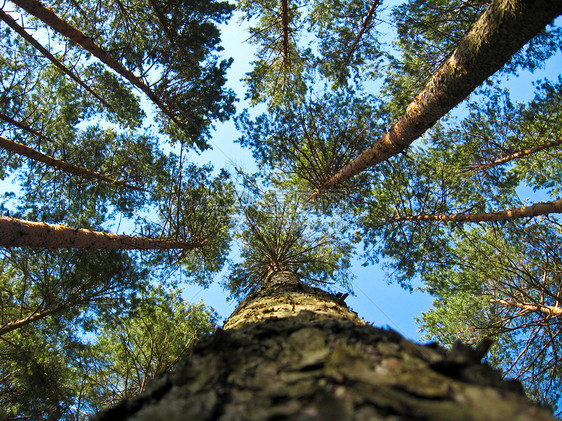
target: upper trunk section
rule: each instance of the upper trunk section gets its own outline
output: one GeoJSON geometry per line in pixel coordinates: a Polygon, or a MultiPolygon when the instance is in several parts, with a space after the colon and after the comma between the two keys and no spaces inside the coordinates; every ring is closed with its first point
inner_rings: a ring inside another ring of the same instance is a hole
{"type": "Polygon", "coordinates": [[[365,322],[359,319],[356,313],[350,311],[342,299],[337,296],[310,286],[300,281],[297,275],[291,272],[273,272],[258,290],[243,300],[224,325],[223,329],[231,329],[238,328],[270,318],[285,318],[295,316],[304,311],[313,313],[318,317],[328,317],[340,319],[346,319],[356,324],[365,324],[365,322]]]}

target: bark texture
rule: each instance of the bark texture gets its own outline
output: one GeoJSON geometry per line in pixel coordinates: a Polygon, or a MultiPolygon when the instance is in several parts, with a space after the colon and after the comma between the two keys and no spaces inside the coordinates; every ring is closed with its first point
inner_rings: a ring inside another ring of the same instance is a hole
{"type": "Polygon", "coordinates": [[[273,274],[271,281],[241,304],[221,329],[200,342],[174,372],[163,375],[138,397],[122,403],[95,416],[93,420],[260,420],[490,420],[553,420],[549,411],[533,405],[523,396],[519,383],[502,381],[499,373],[480,361],[484,353],[458,344],[448,354],[436,345],[423,346],[410,342],[394,331],[369,326],[348,309],[339,297],[302,284],[292,273],[273,274]]]}
{"type": "Polygon", "coordinates": [[[562,13],[562,2],[558,0],[495,0],[482,15],[443,64],[434,72],[426,86],[412,101],[401,118],[379,139],[370,147],[354,159],[338,173],[332,176],[313,196],[317,195],[321,190],[325,190],[358,174],[364,170],[402,152],[449,111],[467,97],[471,92],[499,69],[526,43],[562,13]]]}
{"type": "Polygon", "coordinates": [[[33,222],[7,217],[0,217],[0,247],[24,247],[57,248],[102,249],[110,250],[121,249],[181,249],[188,250],[202,246],[201,242],[174,241],[115,234],[80,228],[75,228],[62,225],[55,225],[42,222],[33,222]]]}
{"type": "Polygon", "coordinates": [[[281,12],[282,34],[282,49],[283,67],[286,69],[290,67],[289,50],[289,19],[288,4],[288,0],[281,0],[281,12]]]}

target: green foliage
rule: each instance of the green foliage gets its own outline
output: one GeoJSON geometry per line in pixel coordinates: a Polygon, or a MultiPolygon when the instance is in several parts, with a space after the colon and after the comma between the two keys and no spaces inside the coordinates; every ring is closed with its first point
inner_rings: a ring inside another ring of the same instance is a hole
{"type": "Polygon", "coordinates": [[[306,81],[306,65],[310,55],[310,50],[298,45],[298,36],[303,28],[302,15],[301,10],[303,6],[300,1],[287,0],[285,3],[268,0],[253,1],[243,0],[238,3],[238,9],[242,11],[245,19],[256,24],[249,28],[250,36],[249,41],[258,46],[253,70],[249,72],[244,80],[248,86],[247,98],[254,104],[266,101],[273,107],[283,103],[287,100],[295,100],[302,99],[307,90],[306,81]],[[287,5],[285,22],[283,15],[283,4],[287,5]]]}
{"type": "Polygon", "coordinates": [[[224,1],[188,1],[170,0],[164,1],[132,0],[115,3],[95,0],[77,3],[72,1],[59,0],[54,8],[66,11],[66,19],[87,34],[93,37],[97,43],[119,60],[127,69],[138,75],[158,96],[172,112],[176,122],[172,122],[168,116],[160,115],[161,130],[173,139],[189,146],[193,145],[202,150],[208,148],[207,140],[210,134],[210,126],[213,120],[226,120],[234,111],[233,105],[234,97],[233,93],[224,88],[226,71],[230,65],[231,60],[219,60],[216,53],[222,49],[219,45],[220,33],[217,25],[223,23],[230,17],[233,6],[224,1]]]}
{"type": "Polygon", "coordinates": [[[166,290],[161,287],[147,286],[131,296],[126,303],[115,297],[106,299],[113,309],[102,317],[98,316],[90,322],[91,333],[87,336],[79,335],[76,329],[79,316],[71,317],[64,323],[48,317],[3,336],[0,345],[0,402],[3,410],[0,419],[16,419],[21,416],[36,419],[88,419],[88,414],[116,403],[119,399],[138,393],[146,383],[151,381],[159,374],[172,368],[200,336],[213,331],[216,320],[214,313],[202,304],[186,304],[182,299],[178,290],[166,290]]]}
{"type": "Polygon", "coordinates": [[[226,261],[230,247],[232,222],[234,207],[234,186],[230,179],[230,175],[224,170],[213,176],[211,166],[199,167],[193,164],[188,165],[180,158],[170,171],[171,177],[175,182],[160,186],[161,190],[155,192],[158,196],[160,204],[158,208],[159,222],[146,221],[147,235],[154,237],[160,236],[181,241],[195,241],[200,245],[196,249],[187,251],[169,251],[167,257],[161,253],[155,254],[155,262],[161,263],[178,262],[185,268],[187,277],[198,284],[206,285],[212,280],[211,273],[220,271],[226,261]]]}
{"type": "Polygon", "coordinates": [[[247,97],[253,105],[266,101],[271,112],[287,103],[303,103],[315,84],[330,84],[336,88],[345,88],[351,78],[357,87],[361,87],[366,79],[378,77],[384,55],[376,38],[374,13],[367,19],[368,12],[373,2],[364,0],[342,1],[333,2],[328,5],[322,2],[314,2],[308,6],[299,1],[287,1],[287,19],[283,14],[285,2],[260,1],[245,1],[238,2],[238,7],[243,13],[243,18],[251,23],[249,42],[257,45],[256,59],[253,63],[253,68],[244,79],[248,87],[247,97]]]}
{"type": "MultiPolygon", "coordinates": [[[[397,118],[401,115],[414,96],[425,84],[431,75],[453,50],[460,40],[492,1],[486,0],[469,1],[459,0],[410,0],[396,7],[393,11],[393,20],[397,23],[398,39],[395,44],[396,52],[390,62],[390,67],[385,78],[384,92],[389,100],[385,106],[389,112],[397,118]]],[[[498,75],[513,74],[522,69],[534,70],[541,67],[544,62],[559,50],[562,41],[560,28],[548,27],[538,36],[534,38],[505,65],[491,80],[499,82],[498,75]]]]}
{"type": "Polygon", "coordinates": [[[217,321],[216,315],[202,304],[186,304],[182,299],[178,290],[167,290],[157,287],[149,290],[134,298],[126,315],[120,314],[101,326],[98,338],[84,353],[81,367],[82,381],[82,405],[90,411],[102,409],[114,405],[122,399],[136,395],[159,374],[172,369],[200,336],[212,332],[217,321]]]}
{"type": "Polygon", "coordinates": [[[105,100],[94,99],[24,41],[2,26],[0,47],[0,134],[54,157],[132,185],[135,189],[68,174],[25,158],[2,153],[0,167],[2,178],[10,176],[15,193],[8,193],[1,202],[2,211],[21,218],[100,230],[115,230],[189,240],[199,243],[199,248],[191,253],[129,253],[94,250],[4,250],[0,264],[0,399],[1,419],[85,419],[91,412],[136,392],[159,372],[171,368],[199,335],[212,331],[217,317],[203,306],[183,303],[179,290],[168,291],[164,286],[177,284],[177,278],[165,278],[181,264],[182,272],[200,284],[207,284],[222,267],[228,256],[234,188],[225,170],[213,175],[211,167],[198,168],[169,152],[172,143],[179,141],[183,150],[194,145],[204,150],[214,120],[225,121],[233,112],[234,93],[224,88],[226,72],[232,60],[218,59],[220,33],[217,26],[228,19],[233,7],[226,2],[172,1],[162,2],[54,2],[54,11],[87,34],[142,79],[171,110],[176,122],[162,115],[158,138],[145,126],[146,108],[127,81],[36,21],[29,30],[54,54],[105,100]],[[148,221],[147,215],[160,213],[161,222],[148,221]]]}
{"type": "Polygon", "coordinates": [[[380,0],[362,0],[342,1],[329,2],[314,2],[311,8],[309,19],[311,30],[315,33],[318,40],[319,57],[317,59],[317,65],[321,73],[332,82],[334,87],[345,85],[351,76],[356,84],[360,85],[366,80],[373,80],[380,76],[381,72],[380,68],[384,54],[375,29],[376,21],[376,8],[380,6],[380,0]],[[370,8],[375,6],[375,11],[368,19],[370,8]]]}
{"type": "Polygon", "coordinates": [[[560,338],[560,316],[551,316],[547,311],[549,307],[557,308],[561,305],[560,288],[562,257],[559,253],[562,239],[559,226],[544,221],[526,226],[524,230],[515,224],[507,224],[501,227],[479,227],[464,231],[449,252],[455,256],[445,265],[437,265],[422,275],[427,288],[436,298],[432,309],[422,314],[420,320],[421,326],[427,334],[425,339],[433,339],[449,345],[457,338],[474,344],[485,337],[491,337],[497,341],[490,358],[492,362],[501,367],[507,375],[522,380],[530,394],[542,402],[555,405],[560,396],[560,369],[557,358],[562,349],[560,338]]]}
{"type": "MultiPolygon", "coordinates": [[[[535,97],[527,106],[518,110],[522,127],[519,137],[520,138],[518,147],[522,149],[562,138],[562,76],[556,83],[545,81],[538,84],[535,97]]],[[[511,172],[534,190],[546,190],[551,197],[559,197],[562,184],[562,154],[560,147],[548,149],[538,153],[532,157],[516,161],[511,172]]]]}
{"type": "Polygon", "coordinates": [[[92,328],[92,323],[98,323],[121,314],[127,307],[128,296],[143,286],[147,272],[140,269],[130,257],[120,252],[58,250],[49,252],[41,251],[10,250],[3,252],[0,276],[0,405],[3,409],[3,419],[14,419],[21,416],[26,416],[36,419],[62,419],[72,412],[72,404],[79,392],[78,386],[80,382],[73,364],[76,354],[83,348],[75,333],[80,329],[86,331],[92,328]]]}
{"type": "Polygon", "coordinates": [[[463,228],[453,224],[422,222],[409,222],[389,223],[391,217],[431,214],[447,214],[488,212],[522,206],[517,189],[523,183],[537,189],[544,189],[555,197],[560,163],[560,151],[555,147],[498,165],[486,166],[499,158],[511,156],[516,153],[560,138],[561,121],[559,117],[560,86],[546,82],[539,90],[535,99],[527,104],[514,104],[505,92],[490,89],[486,99],[468,104],[469,115],[458,125],[455,120],[436,126],[430,133],[425,144],[392,161],[385,162],[374,170],[377,180],[373,185],[366,212],[362,218],[363,231],[369,257],[374,261],[380,256],[390,257],[389,266],[397,280],[404,283],[446,257],[449,240],[458,237],[463,228]]]}
{"type": "Polygon", "coordinates": [[[96,314],[114,311],[111,306],[124,304],[121,299],[142,286],[148,272],[140,268],[136,262],[123,252],[107,251],[66,250],[46,251],[24,250],[4,250],[2,257],[0,280],[1,296],[0,331],[11,331],[10,323],[30,324],[36,318],[40,319],[46,317],[65,323],[77,317],[82,317],[85,323],[96,314]]]}
{"type": "MultiPolygon", "coordinates": [[[[251,121],[248,113],[243,113],[237,120],[238,127],[244,135],[238,140],[242,146],[251,148],[255,158],[264,170],[277,172],[294,187],[304,192],[313,190],[324,183],[329,176],[337,172],[351,159],[368,146],[378,135],[382,134],[382,124],[377,118],[376,106],[378,101],[370,97],[361,97],[351,90],[343,89],[307,101],[303,103],[286,100],[283,106],[273,109],[270,113],[261,115],[251,121]]],[[[355,185],[359,185],[364,180],[360,179],[355,185]]]]}
{"type": "Polygon", "coordinates": [[[32,329],[23,329],[0,342],[0,404],[2,408],[0,419],[5,420],[21,419],[23,417],[39,420],[53,420],[64,419],[71,411],[73,396],[79,392],[75,387],[76,382],[66,354],[60,343],[52,343],[53,337],[44,337],[37,326],[32,329]]]}
{"type": "Polygon", "coordinates": [[[397,22],[398,40],[395,45],[399,57],[395,57],[391,62],[390,70],[385,82],[385,90],[387,95],[394,100],[394,104],[398,107],[397,116],[401,114],[414,95],[422,88],[431,74],[448,55],[485,9],[491,2],[487,0],[470,1],[458,0],[451,1],[439,0],[411,0],[393,9],[393,21],[397,22]]]}

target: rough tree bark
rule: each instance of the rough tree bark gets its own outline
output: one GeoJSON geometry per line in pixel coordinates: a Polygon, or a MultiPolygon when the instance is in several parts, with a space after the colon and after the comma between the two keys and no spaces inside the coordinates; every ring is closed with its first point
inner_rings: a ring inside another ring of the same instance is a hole
{"type": "Polygon", "coordinates": [[[499,373],[480,361],[484,353],[481,349],[473,350],[459,344],[448,353],[436,345],[421,346],[407,340],[394,331],[370,326],[349,310],[341,298],[301,283],[294,273],[278,272],[271,275],[263,286],[240,304],[223,328],[200,342],[192,351],[192,355],[178,366],[174,372],[163,375],[138,397],[121,403],[96,415],[94,420],[243,420],[523,420],[554,420],[548,410],[535,406],[524,397],[519,383],[503,381],[499,373]]]}
{"type": "Polygon", "coordinates": [[[289,19],[288,4],[288,0],[281,0],[281,12],[282,34],[282,48],[283,68],[286,69],[290,67],[289,48],[289,19]]]}
{"type": "Polygon", "coordinates": [[[113,250],[120,249],[124,250],[139,249],[177,249],[190,250],[203,246],[204,241],[181,241],[120,235],[80,228],[75,228],[62,225],[55,225],[42,222],[32,222],[9,217],[0,217],[0,247],[28,247],[51,248],[55,249],[62,248],[95,249],[113,250]]]}

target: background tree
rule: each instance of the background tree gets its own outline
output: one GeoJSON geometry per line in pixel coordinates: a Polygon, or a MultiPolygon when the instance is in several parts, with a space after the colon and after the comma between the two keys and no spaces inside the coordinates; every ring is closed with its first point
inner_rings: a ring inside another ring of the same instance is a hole
{"type": "Polygon", "coordinates": [[[242,262],[233,264],[226,284],[234,299],[239,300],[258,289],[272,273],[286,271],[297,273],[310,284],[315,285],[335,284],[348,290],[351,276],[348,272],[350,256],[351,244],[341,239],[342,228],[336,223],[306,217],[304,197],[290,193],[280,197],[273,192],[258,191],[260,199],[243,208],[243,221],[238,237],[243,246],[240,255],[242,262]]]}
{"type": "Polygon", "coordinates": [[[560,229],[547,221],[527,225],[524,230],[512,223],[489,227],[478,227],[461,231],[462,235],[451,248],[450,253],[454,258],[445,265],[436,262],[432,271],[424,276],[426,286],[436,298],[433,309],[421,315],[420,322],[428,338],[451,344],[454,337],[473,344],[487,337],[496,340],[490,359],[504,370],[508,376],[522,380],[531,395],[543,402],[555,405],[560,398],[560,365],[558,359],[561,350],[560,333],[560,229]]]}
{"type": "Polygon", "coordinates": [[[2,356],[0,394],[4,419],[12,419],[24,415],[37,418],[50,417],[56,419],[69,413],[72,402],[78,391],[75,387],[78,383],[71,362],[82,347],[79,327],[89,332],[92,321],[119,314],[127,305],[128,297],[137,290],[145,288],[147,273],[125,254],[116,252],[81,252],[5,251],[2,258],[1,287],[2,330],[0,347],[2,356]]]}
{"type": "Polygon", "coordinates": [[[215,315],[202,304],[186,304],[181,297],[179,290],[169,291],[156,287],[133,297],[126,321],[122,316],[116,315],[100,326],[101,331],[97,339],[82,355],[82,364],[78,368],[81,379],[81,389],[75,411],[91,412],[115,405],[124,398],[129,398],[138,394],[159,374],[170,370],[187,353],[198,338],[213,331],[217,320],[215,315]]]}
{"type": "MultiPolygon", "coordinates": [[[[155,50],[139,56],[134,70],[150,71],[142,77],[166,101],[181,111],[191,127],[181,133],[173,122],[161,121],[173,130],[173,136],[159,140],[151,131],[141,127],[145,114],[127,81],[85,56],[83,52],[36,21],[7,9],[3,13],[20,21],[22,29],[16,34],[12,28],[2,27],[0,127],[4,136],[56,158],[128,183],[133,189],[70,173],[5,152],[2,156],[2,175],[20,186],[16,196],[6,196],[2,204],[3,213],[34,222],[71,225],[100,231],[120,230],[121,223],[139,237],[173,238],[175,242],[198,237],[202,246],[195,257],[180,252],[163,255],[78,250],[30,251],[9,249],[2,263],[2,376],[0,399],[6,418],[84,418],[114,398],[93,388],[86,390],[86,378],[111,379],[116,396],[134,392],[124,386],[132,372],[114,372],[103,365],[119,359],[110,353],[109,343],[94,344],[103,329],[132,333],[142,323],[131,316],[131,325],[118,324],[118,317],[158,303],[163,313],[152,323],[163,322],[165,313],[178,318],[176,329],[183,328],[189,339],[210,328],[215,321],[202,306],[189,307],[178,298],[178,293],[165,293],[151,285],[166,285],[165,271],[180,261],[185,267],[181,270],[204,284],[212,272],[220,269],[228,252],[232,189],[227,174],[211,175],[212,170],[189,167],[181,159],[182,150],[196,143],[203,149],[211,120],[226,118],[232,111],[233,96],[222,88],[228,61],[219,62],[217,56],[219,33],[215,25],[229,16],[232,7],[225,3],[201,2],[191,5],[166,3],[168,26],[164,29],[177,31],[177,40],[166,40],[154,34],[155,50]],[[170,151],[169,142],[181,140],[180,158],[170,151]],[[145,215],[159,209],[163,220],[145,220],[145,215]],[[197,29],[185,24],[195,17],[201,22],[197,29]],[[192,45],[192,54],[185,54],[186,41],[192,45]],[[149,79],[160,74],[160,81],[156,86],[149,79]],[[105,102],[91,95],[101,91],[105,102]],[[172,52],[169,42],[181,41],[172,52]],[[40,45],[28,44],[33,35],[40,45]]],[[[174,363],[188,342],[170,330],[168,347],[145,359],[145,365],[136,371],[147,379],[174,363]]],[[[145,32],[132,44],[116,33],[107,36],[141,52],[149,44],[148,31],[156,31],[157,16],[143,14],[145,32]]],[[[70,8],[57,3],[54,7],[72,23],[81,12],[74,3],[70,8]]],[[[131,3],[122,12],[130,17],[147,9],[131,3]]],[[[81,3],[82,11],[92,12],[93,4],[81,3]]],[[[143,347],[129,352],[144,353],[143,347]]],[[[138,35],[140,26],[129,33],[138,35]]]]}
{"type": "Polygon", "coordinates": [[[62,1],[60,7],[67,13],[78,13],[76,20],[81,21],[80,14],[91,12],[90,16],[104,16],[103,22],[82,21],[83,25],[72,25],[74,19],[70,16],[59,17],[53,9],[46,8],[38,1],[14,0],[15,4],[42,21],[58,33],[86,50],[147,95],[165,117],[162,129],[176,141],[182,139],[190,145],[194,144],[203,150],[207,145],[204,139],[208,134],[209,118],[226,119],[232,112],[233,95],[221,89],[225,82],[224,74],[230,63],[226,61],[219,63],[211,53],[218,48],[219,36],[216,26],[230,15],[231,6],[224,2],[204,2],[197,5],[183,2],[163,4],[164,12],[168,6],[176,18],[168,21],[167,31],[162,27],[155,10],[148,5],[119,3],[118,7],[109,6],[102,2],[84,3],[76,10],[74,3],[68,9],[62,1]],[[184,51],[178,52],[175,41],[171,41],[165,34],[173,30],[180,40],[194,47],[189,55],[184,51]],[[95,36],[90,36],[76,27],[85,26],[95,36]],[[152,82],[145,79],[151,75],[157,75],[157,80],[152,82]],[[130,13],[135,10],[135,21],[131,22],[130,13]],[[197,28],[191,28],[192,18],[197,24],[197,28]],[[115,57],[110,51],[118,52],[119,57],[115,57]],[[110,19],[110,24],[106,26],[105,21],[110,19]],[[111,30],[121,31],[118,35],[111,30]],[[145,10],[153,13],[144,14],[145,10]]]}

